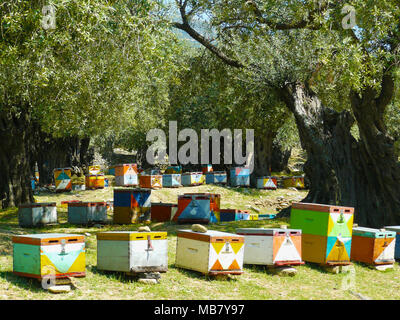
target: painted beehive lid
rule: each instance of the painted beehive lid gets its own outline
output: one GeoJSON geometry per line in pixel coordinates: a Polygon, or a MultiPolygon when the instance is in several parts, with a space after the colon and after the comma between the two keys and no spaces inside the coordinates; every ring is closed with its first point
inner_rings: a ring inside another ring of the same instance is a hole
{"type": "Polygon", "coordinates": [[[384,231],[377,229],[361,227],[354,227],[353,230],[353,236],[359,236],[373,238],[392,238],[396,237],[396,232],[392,231],[384,231]]]}
{"type": "Polygon", "coordinates": [[[18,207],[21,208],[28,208],[45,207],[56,207],[56,202],[50,202],[46,203],[44,202],[42,203],[28,203],[22,204],[18,207]]]}
{"type": "Polygon", "coordinates": [[[68,171],[72,171],[72,168],[68,167],[64,168],[56,168],[52,171],[55,172],[59,172],[68,171]]]}
{"type": "Polygon", "coordinates": [[[42,234],[33,234],[13,236],[11,241],[14,243],[19,243],[37,245],[47,245],[60,244],[62,240],[66,240],[67,243],[75,243],[84,242],[85,236],[77,234],[50,233],[44,233],[42,234]]]}
{"type": "Polygon", "coordinates": [[[80,202],[74,202],[68,203],[68,206],[73,207],[85,207],[102,206],[107,206],[107,203],[105,202],[84,202],[78,201],[80,202]]]}
{"type": "Polygon", "coordinates": [[[177,204],[167,203],[163,203],[159,202],[161,203],[151,203],[152,208],[154,206],[160,206],[171,207],[175,207],[179,206],[177,204]]]}
{"type": "Polygon", "coordinates": [[[238,228],[237,230],[236,228],[236,233],[242,235],[247,235],[268,236],[279,236],[288,235],[292,236],[301,235],[302,230],[296,229],[291,229],[271,228],[238,228]]]}
{"type": "Polygon", "coordinates": [[[235,167],[230,169],[231,175],[237,176],[242,175],[250,175],[250,169],[247,167],[235,167]]]}
{"type": "Polygon", "coordinates": [[[177,236],[195,240],[210,242],[224,241],[229,240],[227,241],[233,240],[242,243],[244,242],[244,237],[242,236],[230,233],[222,232],[213,230],[209,230],[205,233],[201,233],[186,229],[182,230],[178,230],[177,232],[177,236]]]}
{"type": "Polygon", "coordinates": [[[203,175],[203,173],[201,172],[184,172],[186,173],[182,173],[182,175],[203,175]]]}
{"type": "Polygon", "coordinates": [[[97,240],[121,241],[138,241],[142,240],[142,241],[150,239],[153,240],[163,240],[167,239],[167,232],[153,231],[149,232],[129,231],[112,231],[108,232],[103,232],[97,233],[97,240]]]}

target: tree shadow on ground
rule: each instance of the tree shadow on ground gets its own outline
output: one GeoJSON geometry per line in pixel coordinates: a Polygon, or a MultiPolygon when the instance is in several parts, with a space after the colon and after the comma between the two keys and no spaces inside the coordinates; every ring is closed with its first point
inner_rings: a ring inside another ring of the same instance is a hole
{"type": "Polygon", "coordinates": [[[42,287],[41,283],[42,282],[37,279],[19,276],[10,271],[0,271],[0,279],[4,279],[8,282],[11,283],[16,286],[23,289],[28,290],[31,292],[40,293],[42,293],[44,289],[42,287]]]}

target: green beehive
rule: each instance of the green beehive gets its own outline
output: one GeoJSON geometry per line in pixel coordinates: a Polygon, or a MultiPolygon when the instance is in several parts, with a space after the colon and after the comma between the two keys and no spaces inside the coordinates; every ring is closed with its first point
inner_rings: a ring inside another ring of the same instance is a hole
{"type": "Polygon", "coordinates": [[[301,229],[304,235],[305,234],[334,237],[340,236],[343,237],[351,237],[352,235],[353,220],[354,208],[348,207],[343,207],[328,205],[301,203],[293,203],[291,213],[291,228],[297,229],[301,229]]]}

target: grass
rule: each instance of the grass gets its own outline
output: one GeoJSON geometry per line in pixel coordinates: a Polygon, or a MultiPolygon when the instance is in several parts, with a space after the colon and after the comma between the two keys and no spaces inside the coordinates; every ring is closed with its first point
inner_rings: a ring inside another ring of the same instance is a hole
{"type": "MultiPolygon", "coordinates": [[[[191,227],[172,223],[150,223],[150,229],[168,231],[169,258],[169,271],[162,275],[161,282],[156,285],[148,285],[139,283],[121,273],[104,272],[96,269],[96,232],[111,230],[136,230],[140,225],[107,225],[103,228],[93,228],[78,227],[67,223],[67,209],[61,206],[61,200],[80,199],[84,201],[93,200],[112,200],[112,187],[101,190],[57,194],[43,193],[34,197],[38,202],[57,201],[59,224],[38,229],[23,229],[18,226],[17,209],[15,208],[0,211],[0,299],[43,299],[47,300],[58,299],[180,299],[198,299],[202,300],[219,299],[256,299],[260,300],[265,299],[359,299],[357,293],[372,299],[400,299],[400,266],[396,263],[394,269],[384,272],[372,270],[363,265],[355,263],[355,287],[351,290],[343,290],[342,284],[350,274],[329,274],[316,265],[308,264],[298,267],[298,274],[294,277],[283,277],[269,273],[263,266],[245,266],[243,274],[227,281],[212,280],[196,272],[175,268],[176,230],[191,227]],[[73,279],[78,288],[68,293],[55,295],[43,290],[38,281],[16,276],[12,272],[12,245],[11,238],[13,234],[43,233],[43,232],[88,233],[86,237],[86,277],[73,279]]],[[[186,192],[213,192],[221,194],[221,208],[249,209],[249,206],[255,206],[261,209],[261,213],[275,213],[274,200],[283,196],[287,202],[300,200],[306,195],[306,191],[295,191],[284,189],[272,191],[237,189],[205,185],[197,187],[192,187],[155,190],[152,194],[152,202],[176,202],[178,194],[186,192]]],[[[234,232],[237,227],[277,227],[284,224],[289,225],[288,220],[277,220],[231,222],[208,225],[209,229],[234,232]]]]}

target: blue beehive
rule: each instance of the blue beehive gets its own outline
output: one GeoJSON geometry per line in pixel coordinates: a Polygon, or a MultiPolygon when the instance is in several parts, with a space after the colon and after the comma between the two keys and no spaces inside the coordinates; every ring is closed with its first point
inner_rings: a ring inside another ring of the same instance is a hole
{"type": "Polygon", "coordinates": [[[400,226],[388,226],[384,228],[389,231],[393,231],[396,232],[395,249],[395,259],[400,259],[400,226]]]}
{"type": "Polygon", "coordinates": [[[249,220],[250,220],[250,212],[246,210],[228,209],[221,209],[220,212],[220,222],[236,221],[249,220]]]}
{"type": "Polygon", "coordinates": [[[181,174],[164,174],[163,177],[162,181],[163,187],[178,187],[182,186],[181,183],[181,174]]]}
{"type": "Polygon", "coordinates": [[[226,184],[227,182],[227,175],[225,171],[215,171],[213,172],[209,172],[205,173],[206,179],[206,184],[226,184]]]}
{"type": "Polygon", "coordinates": [[[250,186],[250,169],[246,167],[235,167],[230,170],[230,182],[231,186],[250,186]]]}

